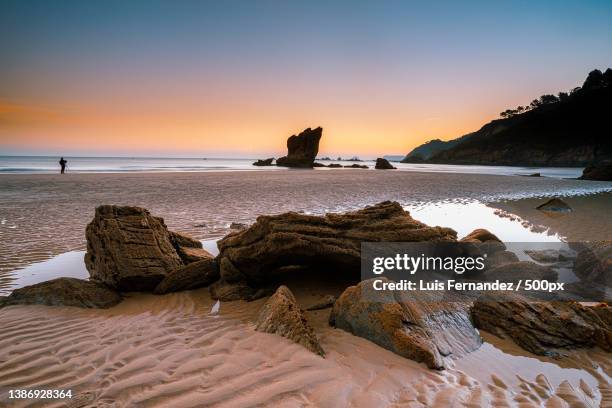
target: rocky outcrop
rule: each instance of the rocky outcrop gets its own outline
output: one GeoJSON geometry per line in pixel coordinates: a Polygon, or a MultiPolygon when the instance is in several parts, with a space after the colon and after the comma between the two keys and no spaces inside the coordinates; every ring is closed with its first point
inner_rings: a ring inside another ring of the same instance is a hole
{"type": "MultiPolygon", "coordinates": [[[[405,242],[428,241],[454,241],[457,233],[450,228],[430,227],[413,219],[397,202],[384,202],[361,210],[342,214],[328,214],[324,216],[306,215],[292,212],[278,215],[260,216],[255,223],[245,230],[233,233],[220,240],[218,244],[220,251],[218,257],[223,284],[245,284],[255,289],[266,286],[271,283],[280,282],[295,273],[324,268],[332,276],[351,276],[347,283],[358,281],[360,274],[360,251],[362,242],[381,242],[386,241],[405,242]]],[[[215,290],[218,294],[222,289],[218,286],[215,290]]]]}
{"type": "Polygon", "coordinates": [[[179,247],[188,248],[202,248],[202,243],[198,240],[184,233],[168,231],[171,242],[177,250],[179,247]]]}
{"type": "Polygon", "coordinates": [[[593,306],[584,306],[578,303],[552,302],[537,302],[529,301],[517,294],[504,292],[502,293],[490,293],[477,300],[472,307],[472,316],[474,323],[477,327],[502,337],[510,338],[524,349],[539,355],[558,356],[565,349],[598,346],[608,351],[612,351],[612,308],[605,304],[593,306]]]}
{"type": "Polygon", "coordinates": [[[253,163],[254,166],[272,166],[272,165],[274,158],[269,158],[267,159],[260,159],[253,163]]]}
{"type": "Polygon", "coordinates": [[[326,167],[331,168],[342,168],[343,166],[341,164],[335,163],[331,163],[326,167]]]}
{"type": "Polygon", "coordinates": [[[478,333],[471,323],[467,302],[441,302],[437,299],[438,293],[424,292],[375,291],[372,286],[372,280],[366,280],[345,290],[334,304],[330,317],[330,325],[367,339],[384,348],[409,359],[425,363],[429,368],[443,369],[446,365],[443,357],[459,357],[478,348],[483,343],[478,333]]]}
{"type": "Polygon", "coordinates": [[[177,235],[170,235],[162,218],[152,216],[145,208],[104,205],[96,208],[94,219],[86,227],[87,249],[85,263],[92,279],[103,283],[120,291],[151,291],[172,271],[184,264],[174,247],[177,235]]]}
{"type": "Polygon", "coordinates": [[[383,158],[377,158],[376,160],[375,169],[380,169],[385,170],[392,169],[396,169],[389,161],[383,158]]]}
{"type": "Polygon", "coordinates": [[[314,353],[324,357],[325,353],[318,341],[313,329],[308,323],[302,311],[299,307],[293,294],[286,286],[280,286],[272,296],[265,303],[259,313],[256,324],[256,330],[261,332],[277,334],[303,346],[314,353]]]}
{"type": "Polygon", "coordinates": [[[350,165],[346,165],[342,167],[346,168],[350,168],[362,169],[366,169],[370,168],[366,165],[362,165],[355,163],[354,163],[350,165]]]}
{"type": "Polygon", "coordinates": [[[16,289],[7,297],[3,300],[0,306],[17,305],[26,305],[33,304],[55,306],[71,306],[85,308],[108,308],[117,304],[122,300],[120,294],[101,283],[72,278],[58,278],[52,280],[16,289]]]}
{"type": "Polygon", "coordinates": [[[319,142],[322,136],[322,127],[314,129],[308,128],[306,129],[298,135],[291,136],[287,141],[288,155],[277,159],[276,162],[277,166],[304,168],[312,168],[317,154],[318,154],[319,142]]]}
{"type": "Polygon", "coordinates": [[[572,208],[566,203],[562,200],[558,198],[553,198],[535,208],[537,209],[546,212],[560,213],[571,212],[572,208]]]}
{"type": "Polygon", "coordinates": [[[583,281],[590,284],[597,284],[612,287],[612,241],[594,241],[594,242],[575,244],[580,246],[574,264],[574,273],[583,281]]]}
{"type": "Polygon", "coordinates": [[[212,256],[207,258],[200,260],[178,268],[169,273],[154,289],[154,294],[165,294],[167,293],[193,289],[208,286],[219,279],[219,269],[216,261],[212,256]]]}
{"type": "Polygon", "coordinates": [[[601,165],[587,166],[583,171],[582,176],[578,178],[582,180],[607,181],[612,181],[612,164],[605,165],[601,165]]]}

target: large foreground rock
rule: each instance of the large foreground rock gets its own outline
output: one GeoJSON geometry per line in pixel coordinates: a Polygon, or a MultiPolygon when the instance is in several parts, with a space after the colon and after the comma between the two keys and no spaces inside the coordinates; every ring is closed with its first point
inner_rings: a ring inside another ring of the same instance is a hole
{"type": "Polygon", "coordinates": [[[319,148],[319,142],[322,136],[322,127],[314,129],[308,128],[306,129],[298,135],[294,135],[288,138],[287,143],[288,152],[287,156],[279,158],[276,161],[277,166],[307,168],[312,168],[319,148]]]}
{"type": "Polygon", "coordinates": [[[529,301],[520,295],[505,292],[501,293],[490,293],[477,300],[472,307],[472,315],[474,323],[478,328],[488,331],[501,337],[509,337],[521,347],[535,354],[541,355],[558,356],[563,349],[598,346],[608,351],[612,351],[612,310],[609,305],[584,306],[578,303],[568,302],[543,302],[529,301]]]}
{"type": "Polygon", "coordinates": [[[325,353],[318,341],[313,329],[308,323],[303,312],[298,306],[295,298],[290,290],[285,286],[280,286],[274,294],[266,302],[259,313],[255,330],[268,333],[277,334],[303,346],[314,353],[324,356],[325,353]]]}
{"type": "MultiPolygon", "coordinates": [[[[245,285],[255,288],[263,287],[274,282],[280,282],[297,273],[311,270],[320,272],[325,271],[333,276],[350,275],[352,279],[346,282],[356,282],[360,275],[360,251],[362,242],[381,242],[454,241],[457,233],[452,229],[440,227],[430,227],[413,219],[397,202],[384,202],[361,210],[342,214],[328,214],[324,216],[314,216],[290,212],[285,214],[270,216],[260,216],[255,223],[245,230],[228,235],[217,244],[220,250],[218,257],[222,281],[217,285],[241,283],[240,290],[243,294],[245,285]]],[[[224,290],[217,286],[215,292],[220,294],[224,290]]]]}
{"type": "Polygon", "coordinates": [[[372,288],[372,280],[366,280],[345,290],[334,304],[330,317],[330,325],[367,339],[397,354],[412,360],[425,363],[429,368],[440,369],[445,368],[444,356],[459,357],[480,347],[482,340],[470,320],[468,304],[456,301],[442,302],[435,297],[441,294],[424,292],[376,291],[372,288]]]}
{"type": "Polygon", "coordinates": [[[73,278],[59,278],[16,289],[7,297],[0,302],[0,306],[23,304],[36,304],[54,306],[72,306],[84,308],[107,308],[118,304],[122,299],[120,294],[100,283],[73,278]]]}
{"type": "Polygon", "coordinates": [[[94,219],[86,227],[87,249],[85,263],[92,279],[102,282],[121,291],[151,291],[172,271],[184,265],[175,248],[176,236],[169,233],[163,219],[153,216],[145,209],[137,207],[125,207],[105,205],[96,208],[94,219]]]}
{"type": "Polygon", "coordinates": [[[169,273],[154,289],[154,294],[165,294],[167,293],[193,289],[208,286],[219,279],[219,270],[215,258],[209,257],[178,268],[169,273]]]}
{"type": "Polygon", "coordinates": [[[606,164],[608,165],[603,165],[587,166],[583,171],[582,176],[578,179],[584,180],[607,181],[612,181],[612,164],[606,164]]]}

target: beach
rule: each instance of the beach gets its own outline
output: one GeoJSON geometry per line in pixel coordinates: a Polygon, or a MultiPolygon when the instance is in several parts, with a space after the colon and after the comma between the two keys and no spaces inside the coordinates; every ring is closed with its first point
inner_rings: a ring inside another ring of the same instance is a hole
{"type": "MultiPolygon", "coordinates": [[[[478,350],[449,363],[449,368],[441,372],[396,355],[364,339],[328,326],[329,309],[305,312],[327,354],[325,359],[282,337],[254,331],[254,318],[265,300],[222,302],[218,313],[210,313],[215,303],[206,288],[159,296],[131,293],[122,303],[106,310],[37,306],[9,306],[0,310],[0,406],[136,406],[140,407],[355,406],[429,406],[545,406],[549,407],[612,406],[611,362],[608,354],[598,349],[569,351],[563,359],[535,356],[507,340],[482,332],[485,342],[478,350]],[[8,388],[71,389],[75,395],[70,401],[8,400],[8,388]]],[[[7,295],[14,287],[59,276],[88,277],[82,259],[85,247],[85,226],[93,217],[95,207],[102,204],[143,206],[162,218],[171,230],[187,233],[204,242],[214,255],[215,241],[231,231],[231,223],[252,224],[259,215],[291,211],[315,214],[353,210],[387,200],[398,201],[417,221],[454,228],[460,238],[475,228],[487,228],[505,241],[556,241],[609,239],[612,184],[556,178],[482,174],[370,171],[344,169],[323,171],[301,170],[241,172],[183,172],[50,175],[46,174],[0,175],[0,295],[7,295]],[[548,217],[533,208],[552,196],[562,197],[575,211],[563,217],[548,217]]],[[[303,308],[316,302],[325,291],[338,295],[342,288],[322,288],[305,284],[290,288],[303,308]]]]}

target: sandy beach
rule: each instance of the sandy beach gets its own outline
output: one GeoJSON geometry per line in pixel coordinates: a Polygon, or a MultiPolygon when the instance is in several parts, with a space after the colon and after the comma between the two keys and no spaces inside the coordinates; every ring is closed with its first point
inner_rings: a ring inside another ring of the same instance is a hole
{"type": "MultiPolygon", "coordinates": [[[[564,407],[612,406],[611,361],[608,354],[598,349],[571,351],[561,360],[532,355],[511,342],[483,332],[484,344],[478,350],[449,363],[449,369],[439,372],[401,357],[370,342],[328,325],[329,309],[306,313],[328,355],[324,359],[281,337],[254,331],[253,321],[264,300],[223,302],[218,314],[210,314],[214,302],[205,288],[160,296],[135,293],[109,310],[87,310],[68,307],[10,306],[0,310],[0,406],[155,407],[347,406],[416,407],[479,406],[564,407]],[[9,388],[72,389],[75,395],[70,401],[8,400],[9,388]]],[[[397,200],[415,217],[431,225],[452,226],[459,232],[485,226],[503,238],[517,236],[535,240],[608,239],[611,183],[556,179],[472,174],[295,170],[297,171],[139,174],[6,175],[0,176],[0,290],[8,295],[20,270],[34,263],[42,270],[60,257],[68,257],[56,273],[67,276],[87,277],[82,261],[85,225],[91,220],[95,206],[106,203],[143,206],[164,217],[169,228],[188,233],[214,246],[214,241],[229,232],[231,222],[252,223],[258,215],[294,211],[316,214],[353,209],[385,200],[397,200]],[[562,196],[575,210],[569,217],[549,219],[532,208],[549,196],[562,196]]],[[[325,291],[338,295],[341,289],[300,286],[290,287],[302,308],[315,303],[325,291]]]]}

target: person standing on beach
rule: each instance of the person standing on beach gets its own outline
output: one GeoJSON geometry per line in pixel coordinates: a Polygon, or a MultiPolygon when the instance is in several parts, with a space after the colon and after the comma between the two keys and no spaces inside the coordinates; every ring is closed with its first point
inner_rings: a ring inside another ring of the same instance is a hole
{"type": "Polygon", "coordinates": [[[61,167],[61,174],[64,174],[67,162],[62,156],[61,159],[60,158],[59,163],[61,167]]]}

